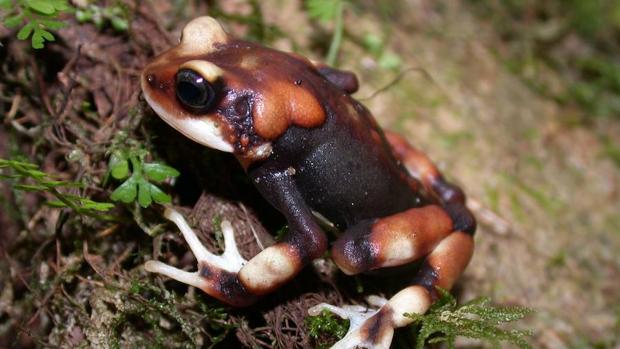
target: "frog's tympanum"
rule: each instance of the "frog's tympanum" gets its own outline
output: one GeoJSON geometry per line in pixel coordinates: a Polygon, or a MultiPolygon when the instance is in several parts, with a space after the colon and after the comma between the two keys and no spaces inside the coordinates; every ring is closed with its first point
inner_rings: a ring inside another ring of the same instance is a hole
{"type": "Polygon", "coordinates": [[[476,221],[465,205],[465,196],[459,188],[447,182],[426,155],[417,150],[396,134],[382,131],[368,110],[351,96],[358,88],[357,77],[351,73],[315,63],[299,55],[282,52],[230,37],[212,17],[201,17],[192,21],[184,28],[179,45],[158,56],[143,70],[141,85],[147,102],[162,119],[187,137],[206,146],[234,154],[262,196],[284,215],[288,222],[288,233],[283,239],[247,261],[237,251],[233,230],[229,222],[221,223],[226,246],[224,254],[216,255],[206,249],[180,214],[167,208],[165,216],[177,225],[198,261],[198,270],[190,273],[156,261],[147,262],[144,268],[198,288],[221,301],[234,306],[247,306],[291,280],[311,261],[330,251],[330,256],[343,273],[350,275],[424,260],[416,274],[408,276],[409,285],[388,299],[369,297],[376,311],[357,306],[337,307],[321,303],[308,310],[312,315],[326,309],[351,320],[349,333],[332,348],[389,348],[395,328],[405,326],[412,321],[404,313],[424,313],[437,297],[436,286],[449,290],[471,259],[476,221]],[[325,218],[342,233],[330,244],[319,222],[325,218]]]}

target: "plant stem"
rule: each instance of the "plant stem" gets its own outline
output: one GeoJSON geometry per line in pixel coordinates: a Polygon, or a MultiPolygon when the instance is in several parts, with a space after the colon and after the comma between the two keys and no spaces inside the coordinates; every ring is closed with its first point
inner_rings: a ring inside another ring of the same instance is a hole
{"type": "Polygon", "coordinates": [[[327,64],[331,66],[335,66],[338,53],[342,42],[343,30],[344,27],[343,22],[343,16],[344,2],[342,0],[338,1],[335,19],[335,26],[333,35],[332,39],[326,60],[327,64]]]}

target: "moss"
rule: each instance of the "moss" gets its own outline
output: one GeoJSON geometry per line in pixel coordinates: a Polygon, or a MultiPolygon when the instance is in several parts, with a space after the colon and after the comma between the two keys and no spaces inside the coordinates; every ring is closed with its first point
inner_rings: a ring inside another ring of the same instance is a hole
{"type": "Polygon", "coordinates": [[[308,329],[309,336],[317,343],[316,348],[328,348],[330,343],[332,343],[339,339],[343,338],[347,332],[349,325],[349,321],[347,320],[341,319],[335,315],[325,310],[316,316],[307,317],[305,322],[308,329]]]}
{"type": "Polygon", "coordinates": [[[416,349],[422,349],[426,343],[436,343],[445,342],[449,349],[455,348],[456,337],[460,336],[477,339],[488,342],[498,348],[501,342],[510,343],[521,348],[531,348],[527,338],[532,335],[529,331],[514,330],[507,330],[500,327],[504,323],[517,321],[532,313],[530,309],[523,307],[501,307],[492,305],[488,298],[478,298],[461,305],[457,304],[456,299],[446,291],[439,289],[440,299],[435,302],[426,314],[404,314],[414,320],[414,325],[419,327],[416,344],[416,349]]]}

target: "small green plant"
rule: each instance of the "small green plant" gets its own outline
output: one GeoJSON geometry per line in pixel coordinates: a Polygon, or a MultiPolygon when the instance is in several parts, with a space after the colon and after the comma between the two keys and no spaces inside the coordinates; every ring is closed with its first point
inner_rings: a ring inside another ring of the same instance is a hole
{"type": "Polygon", "coordinates": [[[92,4],[84,8],[76,10],[76,18],[80,23],[89,22],[93,23],[98,29],[101,29],[109,22],[112,28],[119,32],[124,32],[128,30],[129,26],[129,22],[126,11],[120,6],[102,7],[92,4]]]}
{"type": "Polygon", "coordinates": [[[326,64],[334,66],[336,63],[337,56],[341,46],[344,29],[343,13],[346,0],[307,0],[305,3],[309,16],[313,19],[326,22],[334,21],[334,31],[328,53],[326,59],[326,64]]]}
{"type": "Polygon", "coordinates": [[[67,0],[0,0],[0,16],[4,25],[8,28],[14,28],[21,27],[17,34],[17,39],[24,40],[31,38],[31,44],[33,48],[38,49],[43,48],[46,41],[50,42],[55,40],[55,36],[49,31],[60,29],[66,25],[57,19],[61,14],[72,11],[72,9],[67,0]]]}
{"type": "Polygon", "coordinates": [[[381,68],[391,70],[399,70],[402,65],[402,60],[400,56],[392,51],[386,49],[386,41],[377,35],[373,33],[369,33],[364,35],[362,43],[365,49],[376,58],[378,63],[381,68]]]}
{"type": "MultiPolygon", "coordinates": [[[[346,335],[349,325],[349,321],[341,319],[330,312],[324,310],[317,316],[310,316],[305,319],[305,323],[308,329],[309,336],[316,341],[320,341],[326,337],[341,338],[346,335]]],[[[328,343],[322,344],[319,343],[318,347],[323,348],[328,346],[328,343]]]]}
{"type": "Polygon", "coordinates": [[[59,180],[51,175],[39,170],[38,166],[25,161],[0,159],[0,179],[5,179],[13,181],[13,189],[31,192],[51,193],[57,200],[45,202],[49,206],[59,208],[70,208],[80,214],[102,219],[111,218],[100,214],[111,209],[114,205],[110,203],[101,202],[97,202],[87,198],[61,192],[64,189],[78,188],[83,186],[81,183],[59,180]]]}
{"type": "Polygon", "coordinates": [[[455,349],[455,341],[457,336],[472,338],[487,341],[498,347],[500,342],[509,342],[521,348],[532,348],[525,337],[531,336],[530,331],[514,330],[505,330],[499,327],[504,323],[511,322],[522,319],[533,311],[524,307],[501,307],[492,305],[488,297],[478,298],[459,306],[453,296],[445,290],[439,289],[440,299],[434,303],[426,314],[404,314],[414,320],[414,324],[419,325],[419,331],[417,335],[416,349],[423,349],[425,342],[432,343],[446,342],[448,349],[455,349]]]}
{"type": "Polygon", "coordinates": [[[153,163],[145,163],[145,159],[148,153],[145,149],[132,149],[130,150],[117,150],[111,153],[109,164],[109,173],[115,179],[124,181],[110,196],[111,200],[127,203],[137,201],[141,207],[145,208],[150,206],[154,202],[161,204],[171,203],[171,197],[162,191],[161,189],[151,182],[160,183],[169,178],[177,177],[179,173],[175,168],[155,162],[153,163]]]}

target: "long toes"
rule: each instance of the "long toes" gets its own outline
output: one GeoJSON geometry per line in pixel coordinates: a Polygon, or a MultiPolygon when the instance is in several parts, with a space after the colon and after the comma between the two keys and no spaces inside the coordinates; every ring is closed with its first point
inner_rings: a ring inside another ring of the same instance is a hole
{"type": "Polygon", "coordinates": [[[164,213],[164,217],[173,222],[178,227],[200,265],[206,265],[212,268],[220,269],[232,273],[237,273],[246,262],[239,252],[236,243],[233,228],[229,221],[223,221],[221,225],[222,232],[224,236],[225,250],[223,254],[219,255],[214,254],[205,247],[182,215],[171,207],[167,207],[164,213]]]}
{"type": "Polygon", "coordinates": [[[188,272],[169,265],[158,261],[151,260],[146,262],[144,266],[145,270],[149,272],[162,274],[168,277],[189,285],[202,289],[207,286],[206,280],[199,275],[198,272],[188,272]]]}
{"type": "Polygon", "coordinates": [[[380,308],[385,305],[388,301],[387,299],[381,296],[375,295],[371,295],[366,298],[367,303],[372,306],[378,308],[380,308]]]}
{"type": "Polygon", "coordinates": [[[189,246],[197,260],[204,260],[208,258],[213,255],[202,243],[192,229],[183,216],[177,211],[171,207],[167,207],[164,212],[164,217],[169,220],[173,222],[178,228],[182,234],[189,246]]]}
{"type": "Polygon", "coordinates": [[[241,255],[238,249],[236,242],[233,228],[230,222],[226,220],[224,220],[221,225],[221,227],[224,237],[225,248],[224,253],[220,256],[224,259],[227,260],[230,265],[235,267],[237,271],[247,262],[241,255]]]}
{"type": "Polygon", "coordinates": [[[257,297],[247,291],[239,281],[237,274],[246,262],[238,251],[232,226],[228,221],[222,222],[221,228],[224,236],[225,250],[221,255],[213,254],[203,245],[182,215],[172,208],[167,208],[163,216],[176,224],[196,258],[198,263],[198,272],[188,272],[158,261],[148,261],[144,266],[147,271],[161,274],[181,282],[198,288],[221,301],[234,306],[247,306],[254,302],[257,297]]]}

